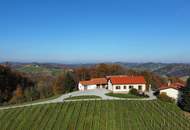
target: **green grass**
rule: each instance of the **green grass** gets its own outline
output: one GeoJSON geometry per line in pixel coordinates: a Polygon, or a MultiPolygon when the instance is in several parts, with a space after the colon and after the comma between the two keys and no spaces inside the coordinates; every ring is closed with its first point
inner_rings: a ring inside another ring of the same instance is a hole
{"type": "Polygon", "coordinates": [[[122,98],[148,98],[146,97],[134,95],[129,93],[125,94],[111,93],[107,93],[106,95],[108,96],[122,98]]]}
{"type": "Polygon", "coordinates": [[[18,108],[0,111],[0,129],[3,130],[61,130],[123,130],[178,130],[189,130],[190,126],[190,118],[186,117],[184,114],[176,105],[159,101],[100,101],[96,100],[94,101],[68,102],[56,104],[51,104],[34,106],[30,107],[18,108]]]}
{"type": "Polygon", "coordinates": [[[26,73],[35,74],[41,74],[41,73],[50,75],[57,76],[63,73],[65,71],[62,69],[52,68],[40,67],[42,66],[37,67],[30,65],[26,66],[25,66],[15,69],[18,71],[26,73]]]}
{"type": "Polygon", "coordinates": [[[101,97],[94,95],[85,95],[83,96],[75,96],[64,99],[66,100],[70,100],[83,99],[101,99],[101,97]]]}

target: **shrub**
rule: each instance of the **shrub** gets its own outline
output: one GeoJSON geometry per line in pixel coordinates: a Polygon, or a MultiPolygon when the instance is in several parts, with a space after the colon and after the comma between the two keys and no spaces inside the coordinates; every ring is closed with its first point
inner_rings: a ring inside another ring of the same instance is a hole
{"type": "Polygon", "coordinates": [[[167,102],[174,103],[176,101],[174,99],[168,96],[167,95],[166,93],[162,93],[157,97],[161,100],[167,102]]]}
{"type": "Polygon", "coordinates": [[[128,92],[131,94],[135,95],[139,95],[138,90],[136,89],[132,89],[128,92]]]}
{"type": "Polygon", "coordinates": [[[147,98],[149,98],[149,96],[144,93],[140,94],[139,95],[139,96],[147,98]]]}

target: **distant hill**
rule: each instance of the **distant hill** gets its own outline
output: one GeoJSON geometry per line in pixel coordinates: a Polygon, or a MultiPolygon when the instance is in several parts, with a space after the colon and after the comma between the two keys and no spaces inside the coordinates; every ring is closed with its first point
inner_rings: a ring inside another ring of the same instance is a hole
{"type": "Polygon", "coordinates": [[[125,66],[125,67],[138,70],[143,70],[154,71],[162,68],[166,66],[167,66],[167,64],[161,63],[153,63],[149,62],[151,63],[120,63],[120,64],[125,66]]]}
{"type": "Polygon", "coordinates": [[[160,75],[175,76],[179,77],[188,76],[190,75],[190,64],[170,64],[166,66],[154,71],[156,73],[160,75]]]}
{"type": "Polygon", "coordinates": [[[56,76],[62,73],[63,71],[63,69],[61,68],[55,67],[57,68],[53,67],[47,66],[36,64],[28,64],[26,65],[25,65],[18,67],[15,68],[16,70],[21,72],[33,74],[44,74],[52,76],[56,76]]]}
{"type": "Polygon", "coordinates": [[[67,66],[64,64],[50,63],[39,63],[35,62],[27,63],[11,62],[7,62],[9,63],[0,63],[3,64],[8,64],[11,68],[15,69],[27,66],[29,67],[30,66],[34,67],[34,66],[38,67],[37,66],[48,68],[63,69],[67,66]]]}
{"type": "MultiPolygon", "coordinates": [[[[151,62],[147,63],[137,63],[119,62],[106,62],[106,64],[117,64],[125,67],[129,69],[134,69],[139,71],[143,71],[146,70],[164,76],[175,76],[179,77],[190,76],[190,64],[182,64],[184,63],[179,64],[173,63],[155,63],[151,62]]],[[[96,65],[96,63],[77,64],[72,64],[46,63],[16,63],[12,62],[11,64],[10,62],[11,67],[22,72],[33,73],[44,73],[48,74],[55,75],[59,74],[60,71],[64,69],[71,69],[79,67],[91,67],[96,65]]]]}
{"type": "Polygon", "coordinates": [[[176,63],[150,63],[152,62],[148,63],[129,63],[117,62],[117,64],[121,65],[127,67],[125,68],[134,69],[139,71],[143,71],[145,70],[156,73],[157,74],[163,76],[170,76],[183,77],[190,76],[190,64],[176,63]]]}

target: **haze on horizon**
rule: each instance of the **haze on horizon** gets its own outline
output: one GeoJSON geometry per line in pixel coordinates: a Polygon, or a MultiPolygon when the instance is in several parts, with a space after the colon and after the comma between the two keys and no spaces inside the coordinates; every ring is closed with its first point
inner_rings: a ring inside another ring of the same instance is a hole
{"type": "Polygon", "coordinates": [[[84,0],[71,0],[67,1],[55,0],[8,0],[4,1],[0,1],[0,61],[37,62],[55,62],[78,63],[101,62],[164,62],[168,63],[172,62],[183,63],[190,63],[190,1],[186,0],[160,0],[156,1],[150,0],[98,0],[94,1],[84,0]]]}

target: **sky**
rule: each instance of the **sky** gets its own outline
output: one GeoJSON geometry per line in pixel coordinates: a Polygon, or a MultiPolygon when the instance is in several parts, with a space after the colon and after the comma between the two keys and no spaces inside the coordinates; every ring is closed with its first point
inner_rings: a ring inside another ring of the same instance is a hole
{"type": "Polygon", "coordinates": [[[50,62],[73,63],[106,62],[165,62],[190,63],[190,0],[0,0],[0,61],[35,62],[50,62]]]}

